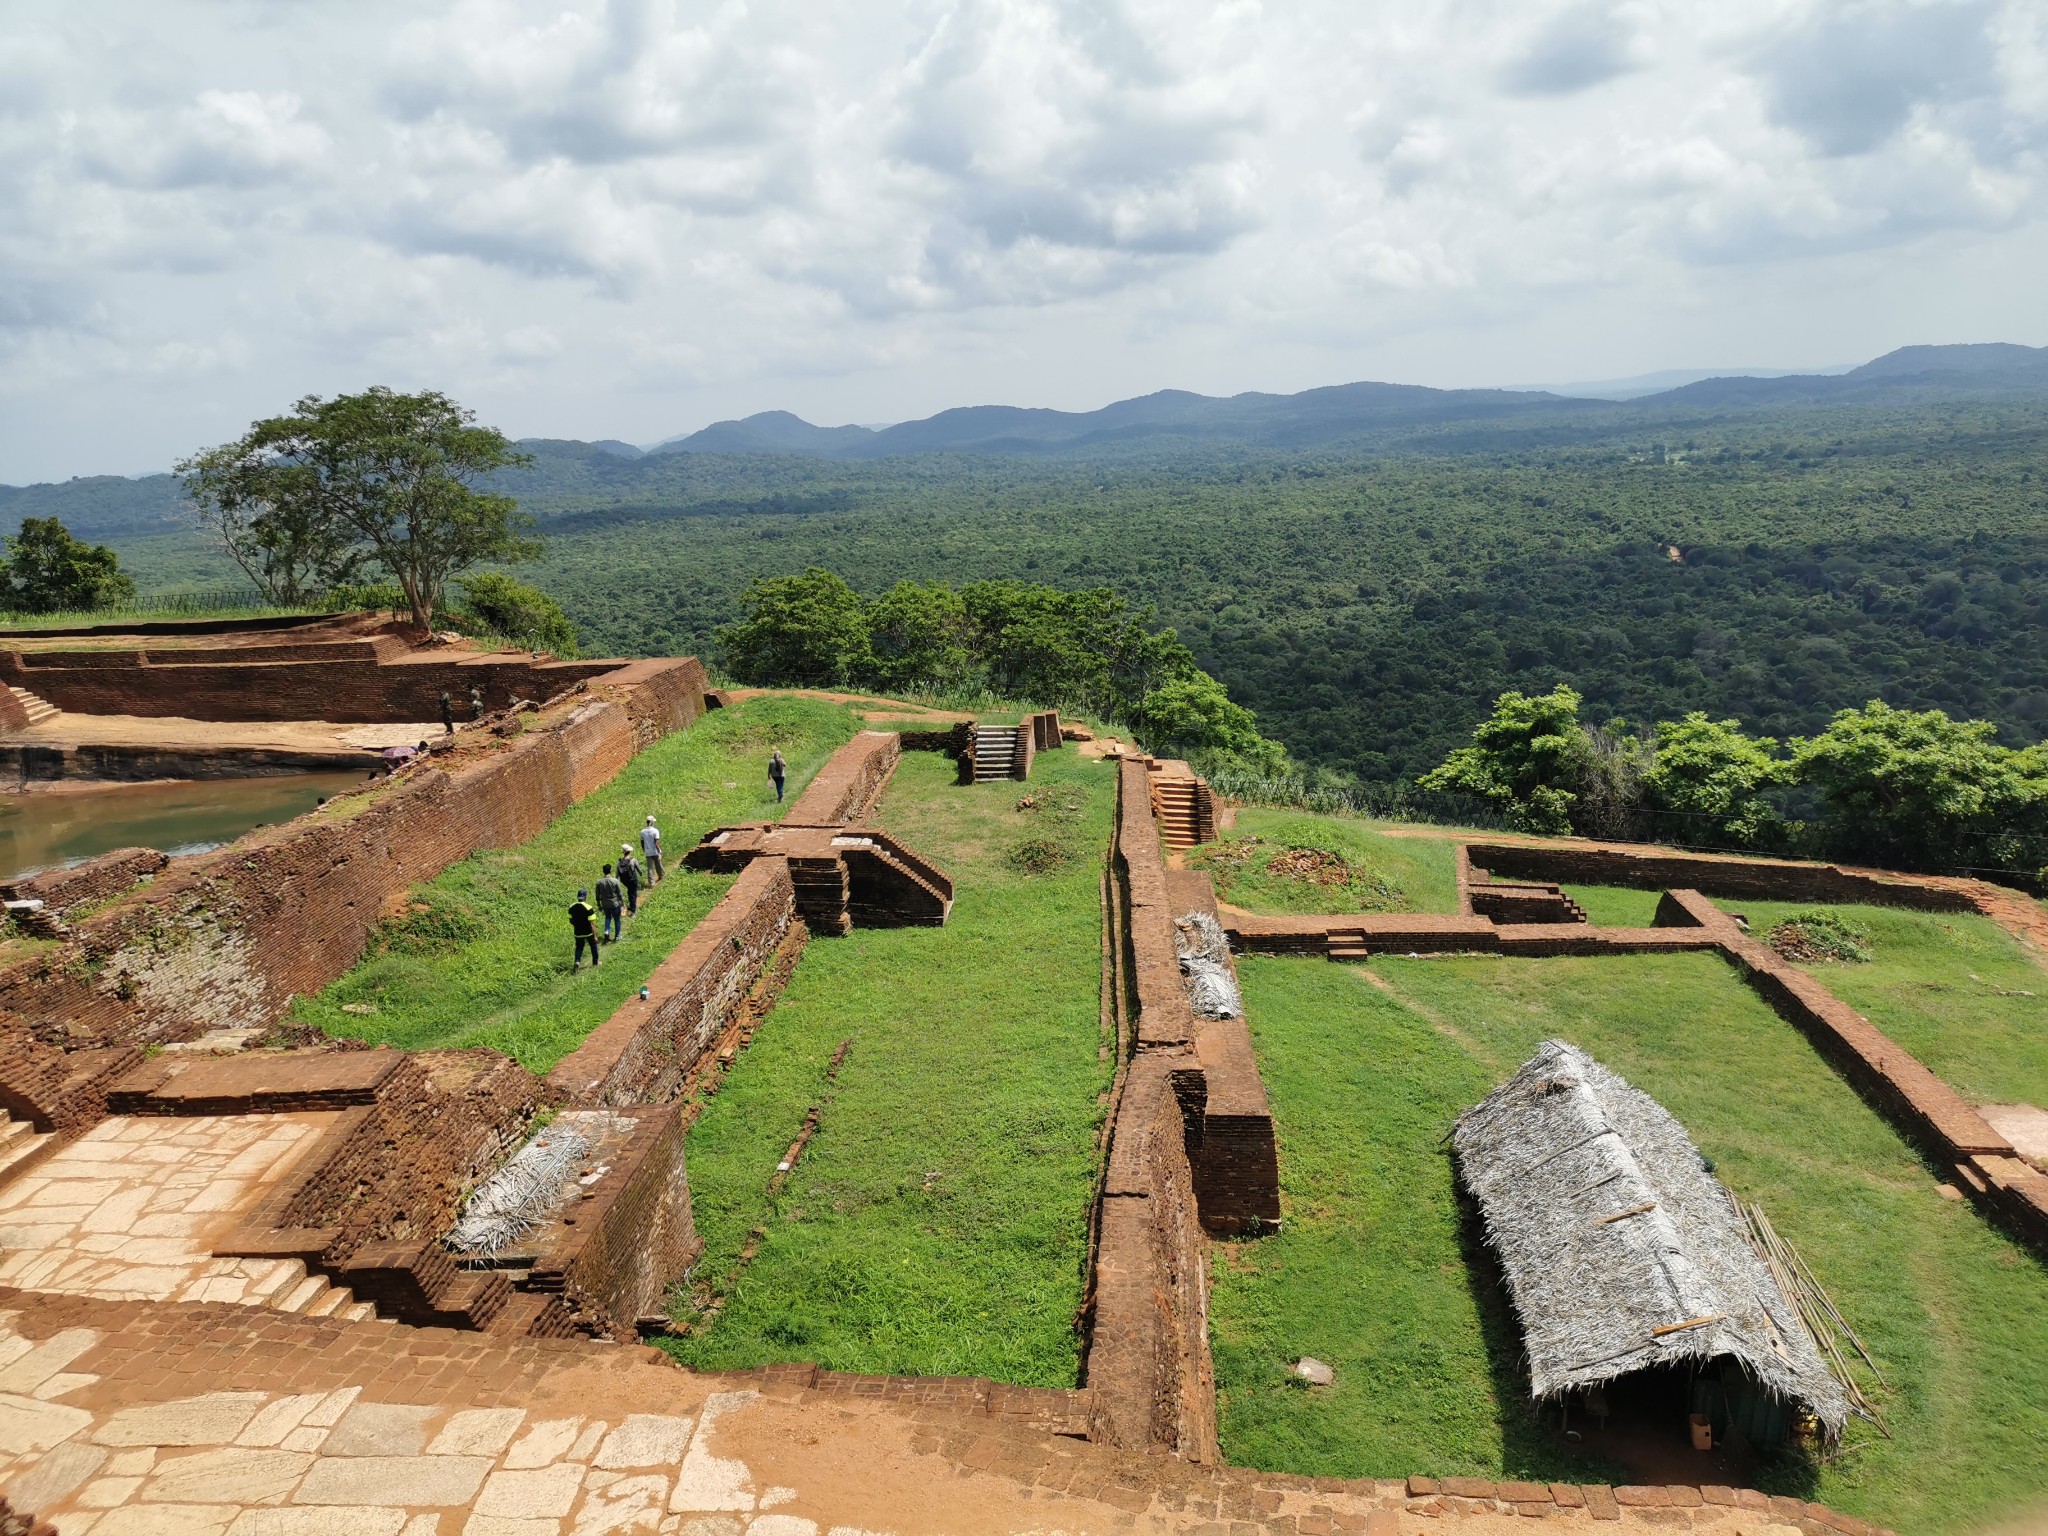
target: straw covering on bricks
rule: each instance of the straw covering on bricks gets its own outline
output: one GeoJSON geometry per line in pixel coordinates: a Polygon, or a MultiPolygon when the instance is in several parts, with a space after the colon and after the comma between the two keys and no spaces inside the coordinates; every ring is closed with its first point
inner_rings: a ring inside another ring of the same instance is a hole
{"type": "Polygon", "coordinates": [[[519,1149],[502,1167],[477,1186],[465,1203],[446,1246],[470,1257],[492,1259],[543,1220],[590,1149],[587,1138],[565,1127],[549,1126],[519,1149]]]}
{"type": "Polygon", "coordinates": [[[1176,949],[1183,976],[1189,989],[1192,1011],[1199,1017],[1213,1020],[1240,1017],[1243,1011],[1240,991],[1228,962],[1229,950],[1228,939],[1217,920],[1207,912],[1195,911],[1175,920],[1176,949]]]}
{"type": "Polygon", "coordinates": [[[1727,1190],[1713,1177],[1682,1127],[1662,1106],[1571,1044],[1551,1039],[1506,1083],[1459,1118],[1451,1136],[1460,1177],[1478,1202],[1488,1242],[1499,1254],[1524,1333],[1533,1395],[1543,1400],[1655,1366],[1733,1357],[1768,1394],[1812,1412],[1830,1438],[1839,1436],[1851,1408],[1842,1387],[1821,1358],[1803,1321],[1758,1256],[1727,1190]]]}

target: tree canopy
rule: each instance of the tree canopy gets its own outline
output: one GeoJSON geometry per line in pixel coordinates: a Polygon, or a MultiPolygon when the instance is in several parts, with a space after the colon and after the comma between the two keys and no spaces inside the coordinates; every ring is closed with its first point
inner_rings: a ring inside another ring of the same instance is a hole
{"type": "Polygon", "coordinates": [[[415,627],[427,628],[452,576],[484,561],[511,562],[538,556],[540,544],[522,535],[532,522],[509,495],[479,486],[486,476],[531,462],[496,429],[475,425],[475,415],[436,391],[406,394],[380,386],[352,395],[303,397],[288,415],[257,421],[240,440],[197,454],[177,465],[186,493],[220,546],[274,602],[294,602],[352,580],[373,563],[399,585],[415,627]]]}
{"type": "Polygon", "coordinates": [[[25,518],[16,534],[7,537],[7,562],[0,574],[0,607],[31,614],[104,608],[135,597],[135,582],[120,570],[117,552],[105,546],[90,545],[75,538],[58,518],[25,518]]]}

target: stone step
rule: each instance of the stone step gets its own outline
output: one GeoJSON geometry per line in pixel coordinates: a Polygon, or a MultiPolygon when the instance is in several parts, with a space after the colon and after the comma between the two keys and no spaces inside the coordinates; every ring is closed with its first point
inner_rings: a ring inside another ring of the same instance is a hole
{"type": "Polygon", "coordinates": [[[311,1317],[322,1317],[341,1314],[357,1305],[353,1294],[348,1288],[329,1285],[305,1307],[303,1315],[311,1317]]]}
{"type": "Polygon", "coordinates": [[[13,684],[7,684],[9,691],[24,708],[31,726],[61,713],[57,708],[29,690],[13,684]]]}
{"type": "Polygon", "coordinates": [[[30,1122],[13,1120],[10,1116],[6,1124],[4,1140],[0,1140],[0,1180],[4,1180],[12,1174],[38,1159],[40,1154],[54,1142],[54,1133],[37,1133],[30,1122]]]}
{"type": "Polygon", "coordinates": [[[0,1148],[8,1147],[34,1134],[33,1126],[28,1122],[16,1120],[0,1110],[0,1148]]]}
{"type": "Polygon", "coordinates": [[[323,1276],[309,1274],[274,1303],[276,1310],[293,1314],[304,1315],[332,1288],[323,1276]]]}
{"type": "Polygon", "coordinates": [[[373,1307],[367,1303],[354,1303],[340,1309],[334,1315],[344,1321],[353,1322],[374,1321],[376,1315],[373,1307]]]}

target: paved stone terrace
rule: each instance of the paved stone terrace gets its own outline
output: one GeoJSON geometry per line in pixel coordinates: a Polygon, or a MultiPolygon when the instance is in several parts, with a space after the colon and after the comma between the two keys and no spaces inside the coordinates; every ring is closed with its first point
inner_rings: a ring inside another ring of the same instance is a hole
{"type": "Polygon", "coordinates": [[[1526,1531],[1529,1518],[1625,1536],[1655,1528],[1764,1536],[1864,1536],[1869,1526],[1798,1502],[1724,1489],[1625,1489],[1476,1481],[1341,1482],[1199,1468],[1160,1457],[1120,1456],[1007,1412],[1004,1392],[976,1383],[826,1376],[802,1366],[727,1377],[690,1375],[643,1347],[497,1340],[454,1331],[297,1318],[214,1305],[137,1306],[0,1291],[0,1485],[17,1514],[38,1516],[61,1536],[590,1536],[637,1532],[687,1536],[903,1536],[931,1533],[1136,1531],[1211,1536],[1349,1531],[1394,1536],[1443,1529],[1447,1516],[1467,1533],[1526,1531]]]}
{"type": "Polygon", "coordinates": [[[278,1183],[338,1116],[331,1111],[275,1115],[112,1118],[46,1156],[0,1187],[0,1283],[42,1291],[110,1299],[208,1301],[299,1310],[368,1312],[294,1259],[214,1257],[214,1248],[278,1183]]]}

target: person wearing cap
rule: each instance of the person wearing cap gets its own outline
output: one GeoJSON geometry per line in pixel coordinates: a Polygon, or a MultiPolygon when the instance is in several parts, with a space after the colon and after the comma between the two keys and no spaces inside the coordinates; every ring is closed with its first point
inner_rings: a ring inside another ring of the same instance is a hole
{"type": "Polygon", "coordinates": [[[453,706],[451,696],[448,690],[442,689],[439,699],[441,718],[444,725],[444,734],[455,735],[455,725],[453,717],[453,706]]]}
{"type": "Polygon", "coordinates": [[[661,845],[661,835],[656,823],[656,816],[649,814],[639,834],[640,845],[652,883],[658,883],[664,878],[664,870],[661,845]]]}
{"type": "Polygon", "coordinates": [[[612,864],[604,864],[601,877],[594,887],[596,903],[603,919],[603,936],[606,941],[615,942],[621,937],[624,899],[623,884],[614,876],[612,864]]]}
{"type": "Polygon", "coordinates": [[[783,800],[787,770],[786,762],[778,747],[772,750],[768,766],[768,775],[774,786],[778,803],[783,800]]]}
{"type": "Polygon", "coordinates": [[[621,843],[616,867],[617,877],[625,892],[627,915],[637,915],[637,903],[639,891],[645,874],[633,853],[631,844],[621,843]]]}
{"type": "Polygon", "coordinates": [[[589,948],[591,963],[595,969],[599,963],[599,941],[594,921],[596,915],[588,900],[588,889],[579,889],[576,901],[567,909],[575,942],[575,954],[572,963],[572,973],[580,969],[585,945],[589,948]]]}

